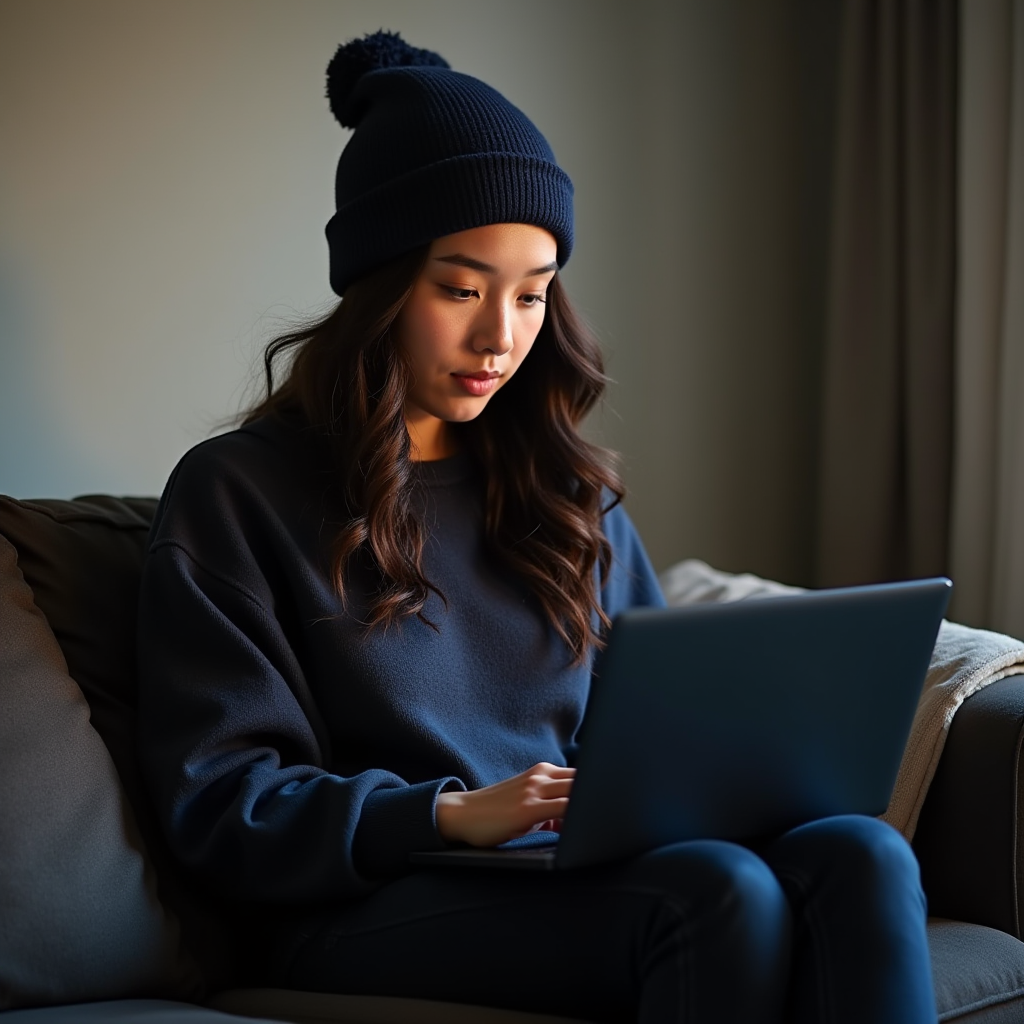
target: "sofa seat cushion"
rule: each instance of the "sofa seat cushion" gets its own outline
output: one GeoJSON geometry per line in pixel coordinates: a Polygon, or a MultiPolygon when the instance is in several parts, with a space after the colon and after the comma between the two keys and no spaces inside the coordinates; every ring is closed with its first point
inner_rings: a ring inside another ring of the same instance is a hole
{"type": "Polygon", "coordinates": [[[927,926],[939,1021],[960,1024],[1008,1024],[1024,1020],[1024,943],[1006,933],[987,927],[950,920],[932,919],[927,926]]]}
{"type": "MultiPolygon", "coordinates": [[[[564,1018],[409,999],[337,995],[266,989],[224,991],[211,1001],[211,1008],[153,1000],[129,1000],[5,1013],[4,1024],[81,1024],[108,1022],[120,1024],[226,1024],[252,1018],[296,1024],[581,1024],[564,1018]]],[[[961,1024],[1010,1024],[1024,1017],[1024,944],[1004,933],[981,926],[934,919],[928,925],[940,1021],[961,1024]]]]}
{"type": "MultiPolygon", "coordinates": [[[[928,934],[939,1019],[944,1024],[1019,1024],[1024,1018],[1024,943],[1005,933],[983,926],[934,918],[928,921],[928,934]]],[[[257,1017],[271,1017],[301,1024],[583,1024],[560,1017],[421,1000],[373,996],[351,996],[269,989],[250,989],[222,992],[209,1001],[211,1006],[230,1012],[257,1017]]]]}
{"type": "Polygon", "coordinates": [[[177,1001],[132,999],[15,1011],[3,1015],[3,1024],[251,1024],[251,1017],[237,1016],[201,1006],[177,1001]]]}
{"type": "Polygon", "coordinates": [[[584,1021],[552,1015],[429,1000],[382,996],[343,995],[275,989],[239,989],[218,994],[209,1003],[215,1008],[245,1016],[278,1019],[298,1024],[588,1024],[584,1021]]]}
{"type": "Polygon", "coordinates": [[[190,997],[199,991],[200,979],[193,963],[182,953],[178,926],[158,900],[155,875],[147,860],[135,820],[106,747],[90,724],[88,703],[68,672],[64,657],[21,572],[15,548],[0,535],[0,774],[5,782],[0,831],[0,1009],[126,996],[190,997]]]}

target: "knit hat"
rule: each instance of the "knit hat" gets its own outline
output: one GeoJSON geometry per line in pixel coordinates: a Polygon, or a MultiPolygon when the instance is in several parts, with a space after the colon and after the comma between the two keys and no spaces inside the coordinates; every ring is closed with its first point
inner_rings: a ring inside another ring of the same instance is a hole
{"type": "Polygon", "coordinates": [[[557,164],[550,146],[530,120],[493,88],[470,76],[453,71],[438,54],[409,46],[395,33],[381,31],[340,46],[327,69],[327,93],[332,111],[342,126],[355,129],[340,158],[336,178],[336,213],[327,224],[331,288],[340,296],[351,282],[395,257],[448,234],[493,223],[527,223],[547,229],[556,239],[559,267],[568,260],[573,244],[572,182],[557,164]]]}

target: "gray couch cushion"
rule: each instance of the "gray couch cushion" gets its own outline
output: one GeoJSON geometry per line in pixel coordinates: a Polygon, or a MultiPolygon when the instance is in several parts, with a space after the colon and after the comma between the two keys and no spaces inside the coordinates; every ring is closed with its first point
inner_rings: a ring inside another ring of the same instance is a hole
{"type": "Polygon", "coordinates": [[[982,926],[933,918],[929,923],[928,934],[938,1011],[940,1021],[961,1024],[1007,1024],[1024,1020],[1024,943],[1003,932],[982,926]]]}
{"type": "Polygon", "coordinates": [[[65,660],[19,569],[15,548],[0,536],[0,777],[4,778],[5,793],[0,836],[0,1009],[131,995],[192,996],[199,986],[198,973],[180,948],[178,927],[157,899],[155,877],[146,860],[131,811],[106,748],[90,724],[88,704],[67,671],[65,660]]]}
{"type": "Polygon", "coordinates": [[[88,700],[92,724],[109,749],[149,854],[157,869],[160,899],[181,921],[186,946],[197,959],[207,983],[213,990],[254,981],[246,976],[250,963],[258,969],[257,959],[247,947],[249,937],[257,935],[260,920],[250,922],[239,908],[225,908],[214,894],[205,890],[177,864],[166,844],[142,780],[137,758],[135,646],[137,594],[148,531],[157,503],[155,498],[117,498],[100,494],[69,500],[23,501],[0,495],[0,533],[17,548],[19,566],[65,657],[69,672],[88,700]]]}

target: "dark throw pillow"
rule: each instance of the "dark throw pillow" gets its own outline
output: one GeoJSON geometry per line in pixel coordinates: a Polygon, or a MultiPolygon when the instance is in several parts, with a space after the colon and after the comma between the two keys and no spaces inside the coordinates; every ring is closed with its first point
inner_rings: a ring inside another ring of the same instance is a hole
{"type": "Polygon", "coordinates": [[[138,808],[144,800],[137,766],[135,652],[137,598],[146,538],[157,505],[154,499],[119,499],[103,496],[91,496],[70,501],[54,500],[27,502],[0,496],[0,531],[17,549],[19,566],[68,663],[69,672],[84,693],[91,709],[92,723],[110,751],[133,806],[138,808]]]}

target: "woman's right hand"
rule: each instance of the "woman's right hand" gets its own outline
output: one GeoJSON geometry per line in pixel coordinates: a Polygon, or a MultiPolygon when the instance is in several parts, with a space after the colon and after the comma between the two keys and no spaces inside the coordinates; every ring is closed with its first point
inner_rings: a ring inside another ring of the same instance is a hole
{"type": "Polygon", "coordinates": [[[439,834],[448,842],[464,842],[477,847],[495,846],[543,828],[558,830],[567,808],[575,769],[543,762],[507,780],[473,791],[442,792],[438,795],[435,808],[436,821],[439,834]]]}

